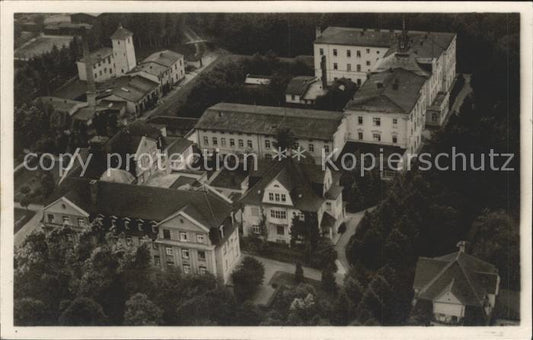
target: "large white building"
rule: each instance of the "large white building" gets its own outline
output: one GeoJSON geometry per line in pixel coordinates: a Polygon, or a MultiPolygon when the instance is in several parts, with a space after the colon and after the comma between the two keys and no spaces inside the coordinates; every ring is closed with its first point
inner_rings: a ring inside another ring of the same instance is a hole
{"type": "Polygon", "coordinates": [[[296,147],[306,152],[306,157],[313,158],[319,165],[322,158],[322,151],[328,154],[336,148],[342,148],[344,144],[344,133],[337,131],[344,115],[340,112],[278,107],[261,106],[227,103],[218,103],[205,111],[195,127],[197,142],[201,150],[216,151],[220,154],[234,154],[241,155],[254,153],[260,158],[270,159],[274,157],[277,150],[275,146],[277,133],[281,129],[290,129],[294,134],[296,141],[296,147]]]}
{"type": "MultiPolygon", "coordinates": [[[[111,37],[113,48],[102,48],[90,53],[89,57],[91,61],[94,79],[97,82],[102,82],[112,78],[121,76],[127,73],[136,66],[136,62],[135,51],[133,41],[133,34],[128,30],[119,25],[119,27],[111,37]]],[[[78,74],[80,80],[87,81],[85,62],[87,61],[83,58],[77,62],[78,74]]]]}
{"type": "Polygon", "coordinates": [[[171,86],[177,83],[185,77],[185,64],[183,55],[169,50],[164,50],[152,54],[145,59],[137,66],[132,70],[131,74],[138,74],[146,78],[159,83],[162,87],[167,86],[171,86]]]}

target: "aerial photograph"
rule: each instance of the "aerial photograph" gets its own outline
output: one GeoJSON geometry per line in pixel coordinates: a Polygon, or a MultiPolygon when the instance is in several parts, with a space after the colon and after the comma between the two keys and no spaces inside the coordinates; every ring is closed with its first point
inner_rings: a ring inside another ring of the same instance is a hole
{"type": "Polygon", "coordinates": [[[13,175],[14,227],[14,238],[12,314],[14,326],[413,326],[417,327],[462,326],[521,326],[521,206],[520,128],[521,92],[521,17],[519,13],[346,13],[125,12],[14,13],[13,175]]]}

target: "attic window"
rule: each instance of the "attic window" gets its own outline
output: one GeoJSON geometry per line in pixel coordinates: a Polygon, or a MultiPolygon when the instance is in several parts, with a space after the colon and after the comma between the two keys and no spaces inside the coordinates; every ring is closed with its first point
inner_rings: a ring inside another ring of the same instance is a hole
{"type": "Polygon", "coordinates": [[[64,203],[62,204],[61,205],[62,209],[66,209],[66,205],[64,203]]]}

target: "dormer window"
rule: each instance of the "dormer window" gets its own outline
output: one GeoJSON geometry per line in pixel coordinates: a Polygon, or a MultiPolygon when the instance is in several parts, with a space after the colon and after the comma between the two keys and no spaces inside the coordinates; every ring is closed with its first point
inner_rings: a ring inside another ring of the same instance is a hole
{"type": "Polygon", "coordinates": [[[281,194],[281,200],[282,202],[286,202],[286,194],[281,194]]]}
{"type": "Polygon", "coordinates": [[[274,194],[273,193],[269,193],[269,199],[270,201],[274,201],[274,194]]]}

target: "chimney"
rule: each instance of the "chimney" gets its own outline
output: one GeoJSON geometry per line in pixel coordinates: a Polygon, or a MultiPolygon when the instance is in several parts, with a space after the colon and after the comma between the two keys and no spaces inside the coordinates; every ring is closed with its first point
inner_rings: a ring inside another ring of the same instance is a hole
{"type": "Polygon", "coordinates": [[[321,37],[322,33],[321,27],[317,25],[315,29],[315,33],[316,37],[317,38],[321,37]]]}
{"type": "Polygon", "coordinates": [[[98,186],[98,181],[93,179],[94,180],[90,180],[89,185],[90,189],[91,203],[92,205],[96,205],[97,204],[98,186]]]}
{"type": "Polygon", "coordinates": [[[461,253],[465,253],[466,247],[466,241],[459,241],[456,246],[459,248],[459,252],[461,253]]]}
{"type": "Polygon", "coordinates": [[[326,57],[324,56],[322,56],[320,64],[321,70],[321,77],[323,90],[326,90],[327,88],[327,78],[326,61],[326,57]]]}

